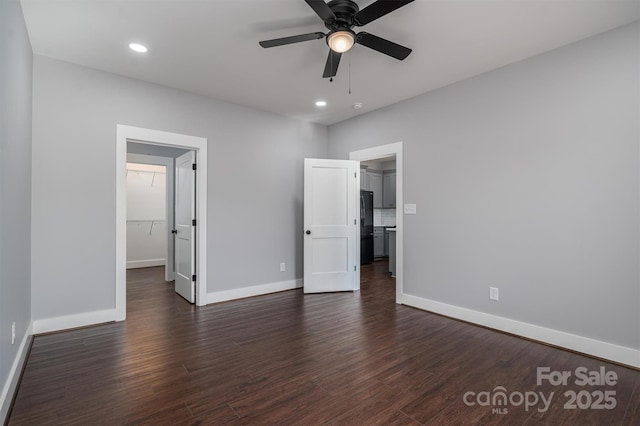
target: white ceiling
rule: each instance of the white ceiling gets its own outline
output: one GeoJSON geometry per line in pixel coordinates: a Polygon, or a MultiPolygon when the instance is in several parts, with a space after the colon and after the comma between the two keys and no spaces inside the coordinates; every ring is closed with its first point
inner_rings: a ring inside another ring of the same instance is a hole
{"type": "MultiPolygon", "coordinates": [[[[324,39],[267,49],[260,48],[257,41],[317,31],[327,32],[322,22],[303,0],[21,0],[34,53],[289,116],[324,124],[331,124],[541,53],[637,20],[640,16],[640,1],[613,0],[418,0],[360,29],[413,48],[413,53],[402,63],[358,44],[349,55],[344,55],[337,76],[332,83],[321,77],[328,51],[324,39]],[[149,52],[143,55],[130,51],[127,46],[132,40],[147,44],[149,52]],[[321,109],[313,104],[318,99],[325,99],[329,105],[321,109]],[[357,111],[352,108],[354,102],[364,102],[364,107],[357,111]],[[351,65],[351,91],[349,95],[349,61],[351,65]]],[[[373,0],[356,0],[361,9],[373,0]]]]}

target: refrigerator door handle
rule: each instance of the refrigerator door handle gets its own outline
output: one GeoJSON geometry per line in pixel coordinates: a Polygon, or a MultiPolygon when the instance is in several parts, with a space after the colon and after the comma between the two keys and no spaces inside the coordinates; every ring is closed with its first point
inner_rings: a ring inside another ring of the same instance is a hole
{"type": "Polygon", "coordinates": [[[361,226],[365,225],[364,224],[365,218],[365,205],[364,196],[362,196],[360,197],[361,207],[361,212],[360,216],[361,222],[361,226]]]}

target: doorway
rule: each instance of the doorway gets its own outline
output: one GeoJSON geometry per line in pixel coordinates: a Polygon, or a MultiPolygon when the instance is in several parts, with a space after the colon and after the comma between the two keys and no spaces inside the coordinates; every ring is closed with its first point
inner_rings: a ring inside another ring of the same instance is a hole
{"type": "Polygon", "coordinates": [[[197,224],[195,228],[195,254],[194,259],[195,303],[199,306],[207,305],[207,264],[206,259],[207,233],[207,138],[190,136],[122,125],[117,125],[116,134],[116,269],[115,289],[116,321],[126,320],[126,271],[127,217],[126,182],[127,144],[133,142],[140,144],[153,146],[163,149],[180,149],[194,152],[197,159],[198,169],[195,179],[196,194],[195,213],[197,224]]]}
{"type": "Polygon", "coordinates": [[[127,161],[127,270],[133,269],[160,266],[166,267],[168,246],[166,237],[168,227],[172,225],[167,221],[167,201],[166,192],[167,186],[166,165],[153,165],[127,161]]]}
{"type": "MultiPolygon", "coordinates": [[[[387,204],[391,197],[387,196],[385,200],[380,199],[380,203],[374,204],[382,207],[377,213],[380,217],[373,221],[381,225],[395,223],[395,237],[395,242],[384,242],[388,255],[390,245],[394,253],[395,265],[390,265],[390,270],[395,273],[396,282],[395,297],[396,303],[401,304],[403,293],[403,228],[402,224],[403,214],[403,165],[402,142],[390,144],[352,152],[350,152],[349,160],[356,160],[366,165],[370,164],[375,165],[377,171],[381,171],[380,178],[384,180],[384,168],[391,170],[391,162],[395,160],[395,170],[392,181],[390,172],[388,177],[383,183],[384,188],[381,193],[386,189],[389,194],[394,192],[394,206],[387,204]]],[[[390,234],[385,228],[385,234],[381,237],[386,239],[390,234]]],[[[361,186],[363,182],[361,173],[361,186]]],[[[379,178],[375,173],[375,179],[379,178]]]]}
{"type": "Polygon", "coordinates": [[[161,264],[165,267],[165,281],[174,281],[174,245],[173,236],[170,232],[174,222],[174,157],[187,151],[183,149],[172,148],[169,152],[166,148],[153,145],[128,142],[127,148],[127,269],[131,269],[136,267],[157,266],[161,264]],[[135,199],[142,194],[141,199],[135,199]],[[163,249],[161,255],[159,247],[163,249]],[[132,237],[138,241],[133,242],[132,237]],[[130,166],[136,164],[141,166],[130,166]],[[150,247],[152,243],[154,248],[150,247]]]}

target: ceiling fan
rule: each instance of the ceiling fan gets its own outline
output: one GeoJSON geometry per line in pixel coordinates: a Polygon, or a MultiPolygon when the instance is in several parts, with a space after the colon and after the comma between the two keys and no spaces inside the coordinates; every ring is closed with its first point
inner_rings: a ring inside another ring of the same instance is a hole
{"type": "Polygon", "coordinates": [[[355,43],[359,44],[400,60],[404,60],[413,50],[366,32],[356,33],[351,29],[355,26],[363,26],[415,0],[378,0],[361,10],[353,0],[332,0],[327,3],[323,0],[304,0],[323,21],[329,32],[326,34],[322,32],[316,32],[281,38],[258,42],[264,48],[268,48],[317,39],[325,38],[330,49],[323,74],[324,78],[332,77],[336,75],[338,67],[342,54],[350,50],[355,43]]]}

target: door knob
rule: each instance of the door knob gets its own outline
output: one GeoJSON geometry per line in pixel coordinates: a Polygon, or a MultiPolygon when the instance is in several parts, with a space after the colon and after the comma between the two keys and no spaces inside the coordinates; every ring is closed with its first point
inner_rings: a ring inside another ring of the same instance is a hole
{"type": "Polygon", "coordinates": [[[312,234],[311,233],[311,231],[310,230],[306,230],[305,234],[306,233],[308,235],[312,234]]]}
{"type": "Polygon", "coordinates": [[[173,234],[177,234],[177,230],[176,229],[172,229],[171,232],[173,234]]]}

